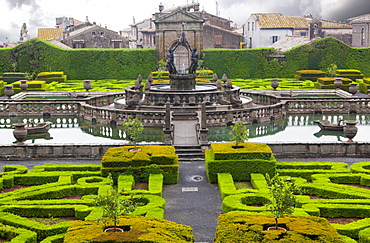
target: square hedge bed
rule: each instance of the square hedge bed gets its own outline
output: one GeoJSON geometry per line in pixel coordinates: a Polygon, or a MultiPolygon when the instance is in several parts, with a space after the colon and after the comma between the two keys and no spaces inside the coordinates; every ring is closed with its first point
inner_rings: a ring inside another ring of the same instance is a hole
{"type": "Polygon", "coordinates": [[[279,227],[283,227],[287,229],[286,234],[282,233],[284,231],[267,231],[267,227],[274,226],[274,217],[267,215],[236,213],[234,214],[224,214],[219,216],[218,225],[216,234],[215,243],[228,242],[246,242],[250,243],[265,242],[295,242],[299,243],[310,242],[328,242],[343,243],[345,242],[342,237],[326,219],[312,216],[293,216],[281,218],[279,220],[279,227]]]}
{"type": "Polygon", "coordinates": [[[150,165],[156,164],[162,172],[164,179],[164,184],[176,184],[178,180],[178,157],[175,152],[175,148],[172,146],[150,145],[144,145],[136,147],[142,150],[138,151],[129,151],[135,147],[131,146],[127,146],[111,148],[102,156],[102,175],[106,176],[111,173],[113,178],[117,178],[119,174],[133,174],[137,179],[144,174],[150,165]]]}
{"type": "Polygon", "coordinates": [[[238,148],[235,148],[235,143],[215,143],[211,144],[211,149],[205,151],[206,169],[207,176],[210,183],[217,183],[217,173],[230,173],[236,181],[249,181],[251,177],[250,173],[260,173],[264,174],[268,173],[271,177],[275,174],[276,168],[276,160],[272,153],[271,149],[267,144],[261,143],[240,143],[238,148]]]}

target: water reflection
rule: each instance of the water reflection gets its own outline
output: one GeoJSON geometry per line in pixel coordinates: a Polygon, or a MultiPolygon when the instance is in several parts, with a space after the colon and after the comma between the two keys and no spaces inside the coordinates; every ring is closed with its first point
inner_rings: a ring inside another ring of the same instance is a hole
{"type": "MultiPolygon", "coordinates": [[[[332,123],[337,123],[339,119],[348,120],[354,120],[358,121],[358,132],[354,140],[357,141],[369,141],[370,139],[368,135],[370,132],[370,115],[358,114],[332,115],[310,115],[307,114],[303,115],[289,115],[282,119],[272,121],[268,123],[247,125],[247,129],[249,130],[249,141],[262,142],[313,142],[328,141],[332,142],[337,141],[348,141],[343,132],[331,132],[321,131],[317,124],[314,123],[315,120],[328,120],[332,123]]],[[[230,141],[229,132],[232,130],[228,127],[210,127],[209,130],[208,137],[209,141],[213,142],[230,141]]]]}
{"type": "MultiPolygon", "coordinates": [[[[35,123],[47,121],[51,121],[53,123],[48,133],[32,135],[27,136],[26,143],[45,143],[49,144],[62,143],[121,143],[125,144],[129,142],[125,141],[126,136],[123,130],[122,126],[106,125],[93,123],[80,118],[72,117],[50,117],[46,118],[40,117],[34,117],[30,118],[22,117],[11,117],[7,118],[0,118],[0,132],[1,144],[6,144],[15,142],[15,139],[12,133],[12,124],[19,122],[30,123],[32,118],[35,123]]],[[[144,128],[143,133],[139,136],[138,141],[140,143],[159,143],[163,142],[164,138],[163,132],[161,128],[144,128]]]]}

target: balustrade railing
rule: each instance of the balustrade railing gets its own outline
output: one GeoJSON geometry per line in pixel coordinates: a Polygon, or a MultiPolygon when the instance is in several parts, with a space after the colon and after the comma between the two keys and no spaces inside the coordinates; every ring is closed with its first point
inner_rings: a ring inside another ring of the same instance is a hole
{"type": "MultiPolygon", "coordinates": [[[[206,110],[206,118],[207,126],[223,126],[229,123],[240,121],[247,123],[255,123],[264,122],[280,118],[290,114],[313,114],[317,113],[328,114],[346,114],[350,113],[365,114],[370,113],[370,98],[361,98],[357,97],[343,98],[329,98],[323,99],[317,98],[289,99],[289,97],[277,97],[273,95],[254,92],[241,91],[241,95],[249,97],[253,99],[255,105],[247,108],[242,108],[211,110],[206,110]]],[[[30,100],[0,100],[0,117],[53,115],[78,116],[90,121],[106,124],[122,124],[127,121],[128,117],[137,118],[146,126],[159,127],[163,127],[165,119],[165,109],[147,110],[139,110],[117,109],[111,106],[116,98],[124,96],[123,92],[116,93],[92,97],[85,101],[61,100],[36,101],[30,100]]]]}

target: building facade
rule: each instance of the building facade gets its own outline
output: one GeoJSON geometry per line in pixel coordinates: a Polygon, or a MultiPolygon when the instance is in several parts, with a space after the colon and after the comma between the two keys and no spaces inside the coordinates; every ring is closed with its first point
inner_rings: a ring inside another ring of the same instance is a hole
{"type": "Polygon", "coordinates": [[[280,13],[270,13],[260,14],[252,14],[248,19],[244,27],[244,40],[247,48],[257,48],[268,47],[280,40],[288,36],[300,36],[298,37],[308,36],[310,39],[320,37],[322,38],[331,36],[340,40],[351,46],[352,25],[348,24],[335,22],[331,21],[321,20],[314,18],[310,15],[304,16],[285,16],[280,13]],[[316,32],[310,32],[310,30],[314,31],[316,32]]]}
{"type": "Polygon", "coordinates": [[[355,47],[370,47],[370,14],[367,14],[359,16],[349,19],[349,20],[353,27],[352,36],[352,46],[355,47]]]}

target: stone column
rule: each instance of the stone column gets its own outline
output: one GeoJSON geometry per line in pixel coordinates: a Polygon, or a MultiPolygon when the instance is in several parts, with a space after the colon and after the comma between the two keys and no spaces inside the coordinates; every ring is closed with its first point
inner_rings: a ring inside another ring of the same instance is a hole
{"type": "Polygon", "coordinates": [[[172,135],[173,131],[171,125],[171,115],[170,106],[170,102],[166,102],[166,108],[164,130],[163,128],[164,136],[164,142],[167,144],[172,144],[172,135]]]}

